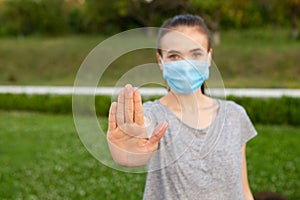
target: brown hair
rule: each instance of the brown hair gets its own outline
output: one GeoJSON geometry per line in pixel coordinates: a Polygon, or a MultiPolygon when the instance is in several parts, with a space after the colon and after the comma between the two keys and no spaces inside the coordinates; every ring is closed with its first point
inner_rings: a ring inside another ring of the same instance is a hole
{"type": "Polygon", "coordinates": [[[188,14],[184,14],[180,15],[177,15],[172,18],[167,19],[160,28],[158,35],[158,42],[157,47],[158,45],[157,51],[161,56],[160,42],[162,37],[171,30],[177,28],[175,27],[184,26],[193,27],[197,27],[200,32],[204,34],[207,38],[208,42],[208,48],[207,50],[209,51],[211,47],[211,41],[210,32],[206,25],[204,21],[200,16],[188,14]]]}

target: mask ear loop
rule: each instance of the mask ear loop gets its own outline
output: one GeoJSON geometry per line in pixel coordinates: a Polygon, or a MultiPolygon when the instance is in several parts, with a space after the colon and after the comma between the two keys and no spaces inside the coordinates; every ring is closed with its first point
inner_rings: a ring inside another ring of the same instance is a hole
{"type": "MultiPolygon", "coordinates": [[[[161,60],[161,65],[163,66],[162,71],[164,70],[164,65],[165,61],[164,63],[162,56],[159,56],[160,62],[161,60]]],[[[170,92],[171,90],[171,89],[168,84],[166,80],[164,78],[165,82],[165,83],[167,87],[167,91],[170,92]]]]}
{"type": "Polygon", "coordinates": [[[164,64],[165,62],[163,60],[162,56],[159,56],[160,62],[161,60],[162,70],[164,68],[164,64]]]}
{"type": "Polygon", "coordinates": [[[211,56],[211,52],[209,52],[208,55],[208,67],[212,66],[211,65],[212,60],[211,56]]]}

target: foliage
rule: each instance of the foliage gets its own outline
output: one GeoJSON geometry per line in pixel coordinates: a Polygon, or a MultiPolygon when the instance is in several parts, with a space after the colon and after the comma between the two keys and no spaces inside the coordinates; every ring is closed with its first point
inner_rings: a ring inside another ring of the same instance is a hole
{"type": "Polygon", "coordinates": [[[254,123],[269,124],[281,124],[300,125],[300,117],[299,119],[300,111],[300,99],[298,98],[285,97],[279,98],[255,98],[255,99],[247,97],[235,97],[231,96],[227,99],[232,100],[245,107],[246,110],[249,116],[253,121],[254,123]]]}
{"type": "Polygon", "coordinates": [[[8,94],[1,94],[0,97],[0,101],[1,109],[8,110],[29,110],[37,112],[59,113],[70,113],[72,110],[72,100],[71,96],[62,96],[40,95],[30,95],[22,94],[18,95],[8,94]]]}
{"type": "MultiPolygon", "coordinates": [[[[260,98],[238,97],[231,96],[226,99],[232,100],[243,106],[254,123],[271,124],[279,124],[300,126],[299,116],[300,112],[300,99],[298,98],[287,97],[277,98],[260,98]]],[[[72,97],[67,95],[63,96],[39,95],[28,95],[22,94],[18,95],[8,94],[0,94],[0,109],[5,110],[21,110],[51,113],[72,113],[72,97]]],[[[85,105],[83,112],[96,112],[97,115],[103,117],[108,116],[108,113],[112,98],[108,96],[95,96],[95,106],[87,109],[85,105]]],[[[150,99],[148,98],[144,98],[144,102],[150,99]]],[[[154,100],[153,96],[150,100],[154,100]]],[[[83,97],[83,103],[85,102],[83,97]]]]}
{"type": "Polygon", "coordinates": [[[135,27],[146,26],[160,26],[163,20],[176,14],[189,12],[193,14],[199,14],[205,18],[213,31],[219,29],[263,27],[268,26],[285,26],[292,25],[293,29],[298,29],[300,6],[299,0],[290,0],[286,1],[274,0],[240,0],[242,1],[230,0],[225,1],[217,0],[204,1],[198,0],[130,0],[126,1],[118,0],[84,0],[13,0],[1,0],[0,3],[0,36],[5,35],[56,34],[61,35],[67,33],[94,33],[111,34],[135,27]]]}
{"type": "Polygon", "coordinates": [[[0,19],[2,26],[6,27],[7,31],[12,34],[23,35],[28,35],[36,33],[39,33],[47,35],[60,34],[66,32],[66,22],[64,14],[62,8],[62,0],[50,0],[52,1],[42,0],[37,1],[29,0],[13,0],[11,1],[5,1],[4,13],[0,19]]]}
{"type": "Polygon", "coordinates": [[[277,9],[279,13],[285,13],[285,16],[289,17],[291,19],[290,22],[292,30],[291,37],[295,40],[299,38],[299,28],[300,6],[300,0],[290,0],[284,1],[283,5],[281,1],[278,0],[276,1],[277,5],[277,9]],[[280,5],[281,5],[283,6],[279,6],[280,5]]]}
{"type": "MultiPolygon", "coordinates": [[[[0,111],[0,139],[0,199],[6,200],[11,199],[97,199],[109,200],[124,199],[132,200],[141,199],[145,182],[145,174],[133,174],[120,172],[109,168],[100,163],[89,154],[80,141],[76,132],[72,116],[68,115],[52,115],[24,112],[6,112],[0,111]]],[[[274,126],[256,125],[259,135],[247,144],[247,163],[250,186],[254,194],[262,190],[273,191],[282,194],[291,200],[298,200],[300,196],[299,189],[300,185],[299,156],[300,152],[298,146],[300,129],[295,127],[272,125],[274,126]]],[[[106,126],[107,118],[100,118],[100,126],[106,126]]]]}
{"type": "MultiPolygon", "coordinates": [[[[72,96],[66,95],[61,95],[57,96],[53,95],[31,95],[21,94],[17,95],[11,94],[0,94],[0,109],[5,110],[13,110],[43,112],[48,113],[59,114],[63,114],[72,113],[72,96]]],[[[96,113],[101,116],[107,116],[111,102],[111,98],[106,96],[95,96],[95,108],[88,108],[92,111],[96,110],[96,113]]],[[[86,113],[90,111],[85,110],[86,113]]]]}
{"type": "Polygon", "coordinates": [[[86,29],[88,32],[97,33],[101,32],[102,33],[115,33],[119,31],[120,31],[119,27],[116,23],[116,19],[120,17],[116,11],[115,10],[115,5],[116,1],[106,0],[99,1],[95,0],[86,0],[85,5],[83,10],[84,20],[84,25],[86,29]]]}

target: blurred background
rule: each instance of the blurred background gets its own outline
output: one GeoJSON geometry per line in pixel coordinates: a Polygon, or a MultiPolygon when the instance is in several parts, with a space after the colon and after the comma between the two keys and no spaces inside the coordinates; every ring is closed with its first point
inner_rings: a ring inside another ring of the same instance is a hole
{"type": "MultiPolygon", "coordinates": [[[[300,88],[298,77],[300,70],[298,59],[300,50],[299,33],[300,0],[229,0],[225,1],[219,0],[202,1],[198,0],[129,0],[125,1],[115,0],[0,0],[0,84],[5,85],[72,85],[77,71],[81,63],[89,51],[105,38],[126,30],[139,27],[159,27],[165,19],[181,13],[188,13],[197,14],[203,17],[211,30],[214,43],[214,59],[222,74],[226,87],[256,87],[279,88],[300,88]]],[[[138,63],[154,60],[153,53],[148,55],[143,52],[137,59],[123,58],[121,67],[127,69],[138,63]]],[[[112,66],[111,76],[117,78],[121,75],[119,62],[112,66]]]]}
{"type": "MultiPolygon", "coordinates": [[[[207,1],[201,0],[0,0],[0,86],[73,86],[77,71],[84,59],[92,49],[102,41],[113,35],[129,29],[141,27],[159,27],[164,20],[175,15],[185,13],[197,14],[204,18],[211,31],[213,42],[214,60],[222,76],[226,88],[237,88],[300,89],[299,77],[300,73],[300,38],[299,34],[300,12],[300,0],[211,0],[207,1]]],[[[76,132],[72,116],[72,95],[55,95],[51,94],[37,95],[0,93],[0,199],[141,199],[143,191],[146,174],[133,174],[116,171],[103,165],[90,155],[81,143],[76,132]]],[[[244,106],[259,133],[258,137],[249,142],[247,149],[249,181],[254,194],[263,191],[271,191],[292,200],[300,199],[300,125],[300,98],[284,96],[279,98],[257,98],[228,96],[233,100],[244,106]]],[[[117,59],[107,70],[100,86],[114,86],[115,82],[129,69],[141,64],[155,62],[155,49],[145,49],[126,54],[117,59]]],[[[96,96],[94,109],[97,113],[101,126],[107,128],[107,113],[112,98],[105,96],[96,96]]],[[[150,31],[148,36],[154,36],[150,31]]]]}

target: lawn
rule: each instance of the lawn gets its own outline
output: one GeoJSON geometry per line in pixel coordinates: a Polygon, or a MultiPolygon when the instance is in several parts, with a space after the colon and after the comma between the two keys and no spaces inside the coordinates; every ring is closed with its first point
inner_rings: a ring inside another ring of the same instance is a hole
{"type": "MultiPolygon", "coordinates": [[[[101,164],[88,153],[82,144],[75,130],[73,119],[71,115],[53,115],[28,112],[12,112],[0,111],[0,199],[106,199],[110,200],[119,199],[141,199],[144,186],[145,174],[130,174],[111,169],[101,164]]],[[[263,190],[271,190],[283,194],[291,200],[300,199],[300,156],[299,142],[300,138],[300,127],[255,125],[260,135],[248,143],[248,160],[249,180],[254,193],[263,190]]],[[[101,117],[100,122],[106,125],[106,119],[101,117]]]]}
{"type": "MultiPolygon", "coordinates": [[[[221,44],[218,46],[213,46],[213,58],[222,76],[226,87],[257,87],[280,88],[300,88],[300,84],[299,80],[300,68],[299,63],[300,41],[294,41],[289,39],[290,30],[274,29],[255,30],[233,30],[221,31],[221,44]]],[[[73,85],[78,70],[81,64],[90,51],[109,36],[99,36],[71,36],[52,38],[31,37],[27,38],[0,38],[0,85],[73,85]]],[[[155,49],[143,49],[130,52],[122,56],[120,56],[110,65],[102,78],[101,84],[113,86],[120,77],[129,70],[134,67],[143,64],[156,62],[155,57],[155,49]]],[[[109,50],[113,53],[118,48],[118,44],[109,46],[109,50]]],[[[125,39],[123,40],[131,43],[138,42],[137,38],[131,42],[125,39]]],[[[99,55],[99,59],[104,60],[106,55],[99,55]]]]}

